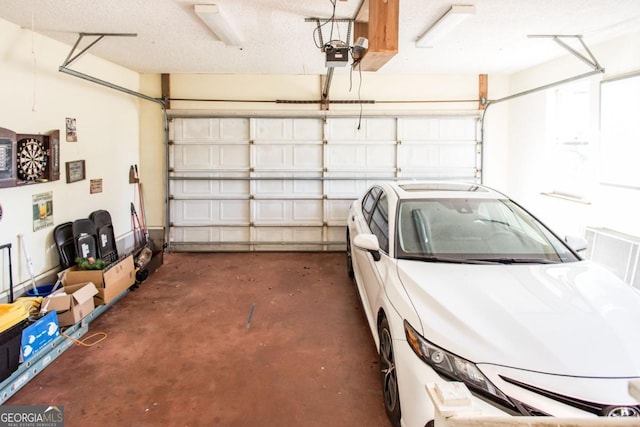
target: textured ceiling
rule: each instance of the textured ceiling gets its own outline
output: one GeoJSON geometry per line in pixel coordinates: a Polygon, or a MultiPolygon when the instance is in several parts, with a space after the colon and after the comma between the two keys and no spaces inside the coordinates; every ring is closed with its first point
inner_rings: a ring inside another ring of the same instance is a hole
{"type": "MultiPolygon", "coordinates": [[[[107,37],[90,49],[91,53],[141,73],[239,73],[262,74],[325,74],[324,56],[314,42],[315,23],[304,22],[307,17],[329,18],[332,12],[331,0],[5,0],[0,0],[0,18],[73,46],[79,32],[122,33],[137,33],[137,38],[107,37]],[[216,3],[221,7],[244,41],[242,48],[229,47],[220,42],[195,15],[193,4],[216,3]]],[[[528,34],[581,34],[588,46],[640,29],[640,0],[463,0],[460,4],[475,4],[477,13],[431,48],[415,48],[415,40],[455,2],[440,0],[400,0],[399,53],[380,69],[381,73],[511,73],[543,62],[566,53],[562,48],[548,39],[529,39],[528,34]]],[[[336,5],[336,18],[353,18],[362,0],[337,0],[336,5]]],[[[346,38],[346,23],[334,27],[334,38],[346,38]]],[[[325,25],[323,37],[327,41],[329,25],[325,25]]]]}

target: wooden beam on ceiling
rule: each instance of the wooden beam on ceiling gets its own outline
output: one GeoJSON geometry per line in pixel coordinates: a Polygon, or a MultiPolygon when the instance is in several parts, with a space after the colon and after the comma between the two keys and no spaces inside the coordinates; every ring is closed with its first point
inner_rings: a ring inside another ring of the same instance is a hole
{"type": "Polygon", "coordinates": [[[354,41],[359,37],[364,37],[368,39],[368,48],[359,65],[363,71],[376,71],[379,69],[398,53],[399,4],[399,0],[363,0],[356,16],[354,27],[354,41]]]}
{"type": "Polygon", "coordinates": [[[479,74],[479,105],[478,110],[484,110],[487,105],[486,103],[488,98],[488,74],[479,74]]]}

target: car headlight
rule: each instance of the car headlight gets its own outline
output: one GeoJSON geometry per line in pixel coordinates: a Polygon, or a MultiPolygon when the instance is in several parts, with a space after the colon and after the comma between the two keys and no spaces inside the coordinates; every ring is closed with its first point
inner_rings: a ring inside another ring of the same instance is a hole
{"type": "Polygon", "coordinates": [[[441,375],[450,379],[463,382],[473,391],[478,392],[490,398],[497,399],[502,403],[512,407],[512,404],[505,394],[496,388],[476,366],[474,363],[453,354],[435,345],[423,338],[405,319],[404,324],[405,333],[407,341],[416,355],[441,375]]]}

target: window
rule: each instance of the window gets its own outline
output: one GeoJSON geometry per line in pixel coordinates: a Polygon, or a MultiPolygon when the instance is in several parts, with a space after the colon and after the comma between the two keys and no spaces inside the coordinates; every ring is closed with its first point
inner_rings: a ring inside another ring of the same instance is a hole
{"type": "Polygon", "coordinates": [[[548,149],[549,169],[547,185],[551,193],[578,199],[583,199],[588,196],[595,174],[594,158],[593,154],[595,125],[596,121],[592,108],[592,80],[582,80],[577,82],[560,86],[550,91],[549,104],[549,144],[548,149]]]}
{"type": "Polygon", "coordinates": [[[628,188],[640,189],[640,172],[638,172],[638,161],[640,157],[640,126],[637,121],[640,116],[640,75],[606,82],[601,84],[601,183],[628,188]]]}
{"type": "Polygon", "coordinates": [[[363,200],[362,205],[362,209],[364,217],[366,222],[369,223],[373,209],[378,198],[382,190],[378,187],[374,187],[366,194],[363,200]]]}
{"type": "Polygon", "coordinates": [[[388,226],[388,201],[386,195],[382,194],[379,199],[373,211],[369,225],[372,233],[376,235],[379,241],[380,249],[386,253],[388,253],[389,249],[388,226]]]}

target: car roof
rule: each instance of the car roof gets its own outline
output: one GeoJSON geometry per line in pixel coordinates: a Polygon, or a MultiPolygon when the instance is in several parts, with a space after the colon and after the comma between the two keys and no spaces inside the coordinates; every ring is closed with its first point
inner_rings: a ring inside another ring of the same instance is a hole
{"type": "Polygon", "coordinates": [[[504,194],[485,186],[476,183],[448,181],[408,181],[406,182],[396,182],[388,183],[388,186],[397,194],[398,198],[403,199],[440,198],[481,198],[504,199],[508,198],[504,194]]]}

